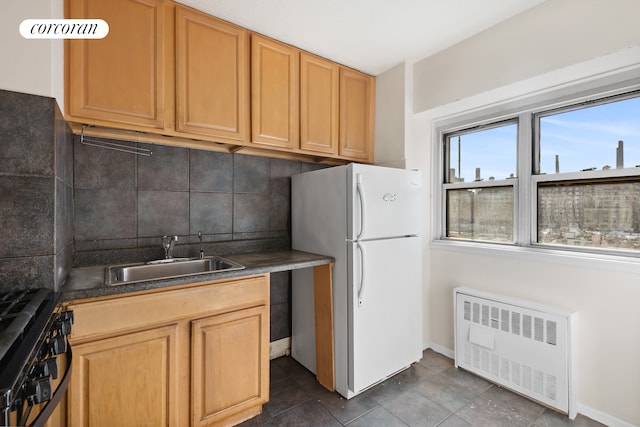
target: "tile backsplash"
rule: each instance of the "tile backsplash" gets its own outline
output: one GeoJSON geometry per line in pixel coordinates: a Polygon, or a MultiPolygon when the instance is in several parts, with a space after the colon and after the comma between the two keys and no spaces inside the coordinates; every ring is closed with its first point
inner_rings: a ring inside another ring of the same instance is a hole
{"type": "Polygon", "coordinates": [[[118,258],[133,260],[132,256],[146,260],[163,256],[159,238],[164,235],[178,235],[178,243],[174,251],[175,256],[197,256],[197,232],[202,230],[205,252],[221,254],[220,250],[243,252],[261,247],[288,249],[290,245],[290,176],[303,171],[326,166],[296,161],[140,143],[123,143],[151,150],[153,154],[147,157],[81,144],[77,135],[74,148],[75,234],[76,255],[75,266],[81,266],[108,263],[118,258]]]}
{"type": "MultiPolygon", "coordinates": [[[[197,256],[199,247],[197,233],[202,230],[205,254],[215,255],[291,248],[290,223],[290,177],[296,173],[327,167],[321,164],[176,147],[117,141],[112,142],[153,150],[152,156],[147,157],[81,144],[79,136],[72,136],[54,99],[9,91],[0,90],[0,222],[4,235],[0,251],[0,290],[42,287],[61,290],[71,268],[155,259],[165,256],[159,240],[162,235],[179,235],[174,252],[175,257],[197,256]]],[[[291,335],[290,272],[271,274],[271,341],[291,335]]]]}
{"type": "MultiPolygon", "coordinates": [[[[202,230],[206,254],[214,255],[291,248],[290,223],[290,177],[294,174],[327,166],[296,161],[138,143],[139,147],[152,150],[152,156],[144,157],[81,144],[76,136],[74,160],[75,184],[75,224],[76,266],[97,265],[160,258],[164,255],[159,241],[162,235],[179,235],[173,256],[197,256],[199,247],[197,233],[202,230]]],[[[291,276],[288,271],[271,274],[270,337],[274,341],[291,336],[291,276]]]]}
{"type": "Polygon", "coordinates": [[[72,138],[55,99],[22,93],[0,90],[0,227],[3,233],[3,242],[0,246],[0,289],[48,288],[59,289],[70,272],[73,254],[73,197],[72,138]]]}

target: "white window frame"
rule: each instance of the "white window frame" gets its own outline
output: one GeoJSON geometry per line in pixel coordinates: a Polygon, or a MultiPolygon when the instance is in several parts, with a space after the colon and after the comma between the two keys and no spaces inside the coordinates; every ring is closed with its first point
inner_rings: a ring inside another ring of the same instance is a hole
{"type": "Polygon", "coordinates": [[[432,164],[432,188],[437,206],[432,212],[432,242],[449,248],[494,249],[519,251],[523,250],[582,257],[620,260],[624,258],[635,263],[640,263],[640,252],[633,251],[598,249],[564,245],[552,245],[537,242],[537,188],[540,183],[594,179],[606,179],[630,177],[640,177],[640,168],[613,169],[540,175],[533,175],[533,157],[537,140],[535,119],[547,112],[640,90],[640,76],[622,73],[618,76],[608,76],[569,86],[509,102],[489,105],[482,108],[434,121],[432,164]],[[446,154],[444,141],[445,135],[476,127],[488,126],[517,118],[518,129],[517,158],[517,178],[506,180],[463,183],[444,183],[446,154]],[[506,243],[446,237],[446,193],[448,189],[477,188],[487,184],[491,186],[514,185],[514,224],[513,243],[506,243]]]}

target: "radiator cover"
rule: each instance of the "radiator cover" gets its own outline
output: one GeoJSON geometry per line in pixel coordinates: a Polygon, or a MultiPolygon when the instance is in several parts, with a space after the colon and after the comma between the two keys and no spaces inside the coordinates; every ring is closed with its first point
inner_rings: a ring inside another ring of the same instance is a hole
{"type": "Polygon", "coordinates": [[[454,288],[455,365],[557,410],[568,414],[572,420],[576,415],[576,393],[574,369],[574,339],[577,313],[462,287],[454,288]]]}

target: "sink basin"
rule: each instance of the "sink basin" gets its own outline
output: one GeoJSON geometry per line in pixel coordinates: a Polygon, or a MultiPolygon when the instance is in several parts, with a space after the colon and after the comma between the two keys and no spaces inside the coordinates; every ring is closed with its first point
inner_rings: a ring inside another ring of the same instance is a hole
{"type": "Polygon", "coordinates": [[[180,259],[171,261],[144,263],[124,264],[108,266],[106,270],[105,284],[110,285],[118,285],[145,281],[189,276],[208,273],[238,270],[244,269],[246,267],[218,256],[212,256],[201,259],[180,259]]]}

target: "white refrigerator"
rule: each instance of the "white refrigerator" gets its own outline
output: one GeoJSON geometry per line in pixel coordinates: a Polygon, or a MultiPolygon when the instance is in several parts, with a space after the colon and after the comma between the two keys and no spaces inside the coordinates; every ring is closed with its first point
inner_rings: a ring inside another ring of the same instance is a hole
{"type": "MultiPolygon", "coordinates": [[[[332,256],[336,259],[333,269],[334,348],[336,389],[343,397],[350,398],[416,362],[422,358],[421,226],[422,198],[422,180],[420,171],[357,164],[350,164],[300,174],[292,176],[292,249],[332,256]]],[[[313,298],[313,269],[301,269],[292,272],[292,357],[312,372],[316,373],[315,354],[315,326],[313,298]]]]}

